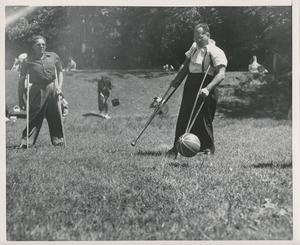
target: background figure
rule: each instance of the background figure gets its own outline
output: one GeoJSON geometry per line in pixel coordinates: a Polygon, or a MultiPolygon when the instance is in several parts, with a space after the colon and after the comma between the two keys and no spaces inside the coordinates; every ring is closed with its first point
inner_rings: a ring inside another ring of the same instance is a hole
{"type": "Polygon", "coordinates": [[[110,93],[110,91],[113,87],[110,78],[106,76],[102,76],[98,81],[98,90],[97,88],[98,96],[98,108],[100,112],[100,115],[107,119],[111,118],[108,115],[108,105],[107,101],[109,97],[110,93]]]}
{"type": "MultiPolygon", "coordinates": [[[[26,110],[27,92],[27,86],[31,87],[31,85],[28,81],[27,76],[24,82],[24,85],[20,86],[18,86],[18,89],[19,101],[22,100],[24,101],[23,106],[19,105],[21,110],[26,110]]],[[[27,53],[23,53],[19,55],[18,58],[16,58],[14,63],[11,69],[12,71],[16,71],[20,72],[23,61],[28,57],[27,53]]],[[[19,75],[20,77],[20,74],[19,75]]]]}
{"type": "Polygon", "coordinates": [[[11,69],[11,71],[20,71],[21,65],[23,63],[24,59],[28,58],[27,57],[27,53],[23,53],[19,55],[18,58],[15,58],[15,61],[11,69]]]}
{"type": "Polygon", "coordinates": [[[166,71],[173,71],[174,69],[174,67],[172,65],[168,64],[167,64],[163,66],[163,70],[166,71]]]}
{"type": "MultiPolygon", "coordinates": [[[[153,101],[150,105],[150,108],[157,108],[159,106],[162,99],[161,97],[154,97],[153,101]]],[[[166,116],[169,110],[169,106],[166,104],[164,104],[161,108],[161,109],[158,114],[158,115],[162,116],[166,116]]]]}
{"type": "Polygon", "coordinates": [[[64,71],[72,71],[76,70],[76,62],[71,58],[73,57],[70,57],[66,68],[65,67],[64,71]]]}
{"type": "MultiPolygon", "coordinates": [[[[27,137],[29,146],[33,146],[35,143],[39,134],[44,118],[46,118],[48,123],[52,145],[61,146],[64,144],[64,140],[62,120],[59,104],[58,102],[59,98],[58,96],[62,94],[62,86],[63,82],[62,67],[59,56],[53,52],[46,52],[46,41],[44,37],[40,36],[33,36],[32,43],[33,53],[29,57],[25,59],[21,67],[19,86],[21,91],[28,73],[29,75],[30,82],[32,85],[29,94],[29,111],[28,120],[29,122],[26,128],[23,130],[20,148],[27,148],[27,137]],[[29,133],[27,136],[27,127],[29,133]]],[[[22,107],[24,102],[21,96],[19,96],[19,103],[22,107]]]]}
{"type": "MultiPolygon", "coordinates": [[[[195,26],[194,31],[194,42],[188,51],[185,53],[186,57],[184,64],[188,64],[188,69],[189,73],[185,83],[182,100],[176,126],[175,137],[173,147],[167,152],[167,156],[175,159],[178,154],[176,147],[177,139],[186,132],[188,126],[191,127],[190,132],[198,137],[202,146],[199,151],[205,154],[214,154],[215,149],[212,123],[215,115],[218,95],[217,90],[218,85],[224,80],[227,63],[227,59],[223,50],[216,46],[214,41],[210,38],[210,33],[208,25],[204,23],[202,23],[195,26]],[[203,101],[204,103],[202,108],[193,125],[194,126],[188,125],[195,102],[196,104],[195,111],[197,111],[203,101]],[[207,70],[207,76],[200,91],[200,86],[205,76],[207,70]],[[195,101],[199,90],[199,99],[195,101]]],[[[171,82],[171,86],[176,87],[177,80],[175,79],[171,82]]]]}
{"type": "Polygon", "coordinates": [[[262,65],[257,62],[257,58],[256,56],[252,56],[254,57],[249,61],[251,62],[248,67],[248,70],[252,73],[256,73],[263,74],[268,72],[267,69],[265,69],[262,65]]]}

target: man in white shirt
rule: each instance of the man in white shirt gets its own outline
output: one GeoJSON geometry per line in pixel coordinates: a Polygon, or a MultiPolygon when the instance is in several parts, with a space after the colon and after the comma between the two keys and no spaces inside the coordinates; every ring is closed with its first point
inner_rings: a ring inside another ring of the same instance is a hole
{"type": "MultiPolygon", "coordinates": [[[[224,80],[227,63],[227,59],[223,50],[216,46],[214,41],[210,38],[210,33],[208,25],[204,23],[202,23],[195,26],[194,31],[194,42],[188,51],[185,53],[186,57],[185,64],[189,62],[188,67],[189,73],[184,86],[182,101],[176,127],[174,143],[173,147],[167,152],[167,156],[175,159],[179,153],[177,152],[176,145],[178,138],[185,133],[188,126],[191,113],[195,103],[196,103],[195,112],[196,112],[204,100],[204,103],[202,108],[191,128],[190,133],[194,134],[199,138],[201,145],[200,152],[207,154],[214,154],[215,149],[212,124],[216,110],[217,100],[217,86],[224,80]],[[205,73],[208,70],[207,76],[200,91],[200,99],[196,102],[195,100],[205,73]]],[[[171,82],[171,86],[175,87],[178,86],[175,79],[171,82]]]]}

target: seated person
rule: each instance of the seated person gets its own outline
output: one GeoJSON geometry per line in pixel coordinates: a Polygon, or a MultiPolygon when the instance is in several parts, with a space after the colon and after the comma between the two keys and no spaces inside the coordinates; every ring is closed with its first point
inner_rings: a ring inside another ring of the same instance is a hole
{"type": "Polygon", "coordinates": [[[70,57],[66,68],[65,67],[64,71],[72,71],[76,70],[76,62],[70,57]]]}
{"type": "Polygon", "coordinates": [[[257,62],[257,57],[255,56],[253,56],[251,64],[249,64],[248,69],[251,73],[256,73],[263,74],[268,72],[264,67],[257,62]]]}

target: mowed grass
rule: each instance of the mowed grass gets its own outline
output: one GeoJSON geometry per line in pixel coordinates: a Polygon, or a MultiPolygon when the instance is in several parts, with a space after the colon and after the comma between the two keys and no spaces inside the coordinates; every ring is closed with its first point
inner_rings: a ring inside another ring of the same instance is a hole
{"type": "MultiPolygon", "coordinates": [[[[27,150],[15,149],[19,145],[21,133],[26,124],[26,119],[19,119],[14,123],[6,123],[6,158],[7,184],[6,188],[7,240],[47,240],[82,240],[86,241],[95,240],[288,240],[293,238],[292,175],[292,129],[290,121],[286,120],[291,94],[286,85],[264,78],[260,81],[245,73],[228,73],[226,79],[220,88],[220,100],[218,112],[214,122],[216,152],[214,156],[196,156],[192,158],[179,157],[176,161],[168,159],[162,154],[172,146],[176,120],[181,98],[182,85],[168,103],[170,108],[168,116],[155,118],[133,148],[130,144],[144,127],[152,111],[149,107],[153,97],[163,95],[175,73],[166,73],[159,71],[140,70],[136,71],[116,71],[64,73],[64,94],[69,103],[69,115],[64,122],[67,146],[58,148],[51,146],[46,120],[34,148],[27,150]],[[105,74],[111,77],[115,86],[110,98],[118,98],[121,104],[115,108],[110,105],[111,120],[105,120],[94,115],[97,110],[97,87],[94,79],[105,74]]],[[[6,99],[9,109],[17,103],[17,74],[6,70],[6,99]]]]}

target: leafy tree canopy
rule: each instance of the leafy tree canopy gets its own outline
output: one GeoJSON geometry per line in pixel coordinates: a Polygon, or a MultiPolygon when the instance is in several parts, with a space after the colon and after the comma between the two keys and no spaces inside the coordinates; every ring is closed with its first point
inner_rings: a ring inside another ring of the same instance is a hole
{"type": "MultiPolygon", "coordinates": [[[[278,61],[281,68],[287,71],[291,69],[292,40],[292,6],[226,7],[115,7],[93,6],[51,6],[49,7],[37,7],[29,13],[18,18],[12,23],[6,26],[6,62],[11,64],[17,55],[31,50],[28,40],[35,34],[42,34],[47,40],[47,49],[57,52],[65,62],[70,55],[77,61],[79,68],[156,68],[168,63],[178,68],[184,58],[184,54],[193,42],[193,27],[200,22],[205,22],[209,24],[211,31],[211,36],[225,52],[229,61],[228,70],[246,70],[252,54],[258,56],[260,62],[271,70],[273,63],[274,55],[280,57],[278,61]]],[[[26,7],[14,6],[6,6],[6,18],[27,8],[26,7]]]]}

